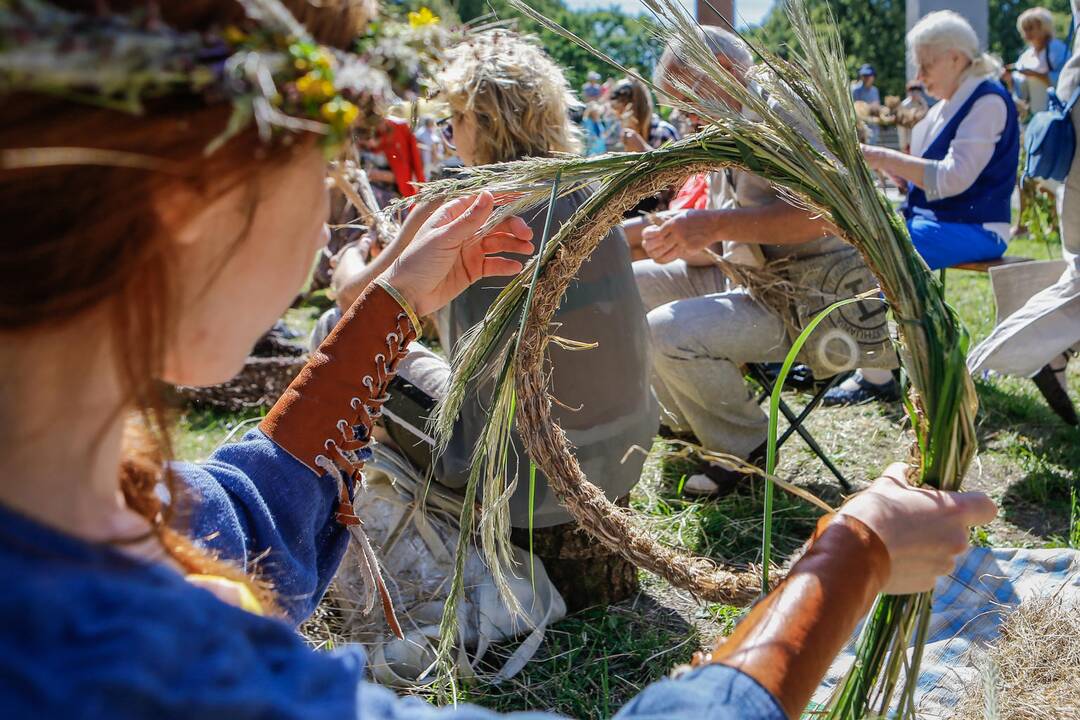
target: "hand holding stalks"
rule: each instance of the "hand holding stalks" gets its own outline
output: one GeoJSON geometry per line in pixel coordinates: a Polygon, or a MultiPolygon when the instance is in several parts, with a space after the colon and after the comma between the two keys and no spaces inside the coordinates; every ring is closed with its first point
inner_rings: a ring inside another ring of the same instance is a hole
{"type": "Polygon", "coordinates": [[[997,514],[997,507],[985,494],[978,492],[946,492],[908,484],[907,476],[910,468],[902,463],[894,463],[866,491],[855,495],[837,514],[859,519],[880,537],[889,553],[891,566],[888,580],[881,593],[895,595],[925,592],[932,589],[937,578],[951,571],[957,556],[967,550],[970,527],[990,522],[997,514]]]}
{"type": "Polygon", "coordinates": [[[712,211],[685,210],[666,217],[660,224],[647,227],[642,230],[642,248],[651,259],[660,264],[666,264],[678,259],[685,259],[698,253],[713,244],[717,239],[714,226],[716,213],[712,211]]]}
{"type": "Polygon", "coordinates": [[[515,275],[522,270],[522,261],[496,256],[501,253],[528,255],[533,251],[531,230],[520,217],[509,217],[485,232],[485,225],[495,206],[491,193],[483,192],[476,196],[458,198],[439,206],[416,232],[416,236],[382,277],[401,293],[420,317],[439,309],[473,283],[485,277],[515,275]]]}

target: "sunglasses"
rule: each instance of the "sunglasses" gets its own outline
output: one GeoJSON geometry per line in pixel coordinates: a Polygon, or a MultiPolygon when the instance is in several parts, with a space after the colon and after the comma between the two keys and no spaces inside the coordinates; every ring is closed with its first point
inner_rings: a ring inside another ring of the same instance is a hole
{"type": "Polygon", "coordinates": [[[450,149],[456,149],[454,142],[454,131],[451,117],[441,118],[437,123],[437,126],[441,133],[444,141],[450,149]]]}

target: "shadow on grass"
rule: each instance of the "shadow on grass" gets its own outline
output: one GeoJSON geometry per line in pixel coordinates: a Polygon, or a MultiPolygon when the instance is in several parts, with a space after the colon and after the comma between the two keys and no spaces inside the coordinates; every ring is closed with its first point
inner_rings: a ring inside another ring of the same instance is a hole
{"type": "Polygon", "coordinates": [[[1071,492],[1078,482],[1077,470],[1080,466],[1080,431],[1065,424],[1050,410],[1026,380],[1009,380],[976,383],[981,405],[976,429],[981,452],[1001,453],[1023,474],[1008,484],[1002,496],[1002,510],[1006,520],[1034,535],[1052,541],[1067,534],[1070,526],[1071,492]]]}
{"type": "MultiPolygon", "coordinates": [[[[701,644],[697,631],[673,610],[658,604],[642,592],[634,598],[609,607],[589,609],[572,615],[550,628],[538,653],[520,674],[498,686],[484,684],[466,689],[462,699],[501,712],[545,710],[571,717],[589,720],[611,717],[646,685],[667,675],[673,666],[687,662],[701,644]]],[[[484,661],[496,667],[516,648],[516,644],[493,647],[484,661]]]]}

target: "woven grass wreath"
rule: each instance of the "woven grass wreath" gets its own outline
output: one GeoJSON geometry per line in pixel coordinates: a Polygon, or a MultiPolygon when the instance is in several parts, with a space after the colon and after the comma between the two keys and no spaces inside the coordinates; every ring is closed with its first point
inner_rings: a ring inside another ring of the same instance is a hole
{"type": "MultiPolygon", "coordinates": [[[[548,342],[569,342],[552,336],[550,322],[569,283],[599,242],[639,199],[693,174],[729,167],[746,169],[772,182],[796,203],[832,222],[844,239],[858,250],[877,278],[900,332],[899,351],[911,385],[905,404],[916,438],[911,454],[915,483],[956,490],[975,452],[974,419],[978,402],[964,362],[969,338],[954,311],[944,301],[943,290],[913,248],[904,223],[878,189],[861,153],[840,42],[833,20],[813,26],[802,0],[786,3],[798,41],[788,60],[754,46],[762,61],[751,89],[728,73],[706,45],[696,23],[676,0],[643,0],[655,17],[659,40],[677,42],[683,64],[696,68],[748,112],[736,112],[695,85],[677,88],[686,99],[672,104],[705,120],[704,131],[646,153],[537,159],[471,168],[459,176],[427,185],[421,197],[442,198],[489,190],[506,202],[491,223],[590,185],[595,192],[554,235],[547,226],[537,255],[502,291],[483,320],[466,335],[454,357],[450,390],[432,425],[440,438],[448,437],[471,380],[490,377],[494,384],[489,423],[477,444],[462,517],[459,566],[474,535],[477,486],[485,487],[479,526],[481,550],[499,585],[509,567],[509,500],[515,476],[506,472],[514,420],[531,458],[579,524],[602,544],[700,598],[744,604],[762,591],[759,575],[749,568],[724,566],[658,542],[628,510],[615,506],[584,475],[560,426],[553,420],[544,363],[548,342]]],[[[888,708],[898,690],[900,716],[913,714],[915,679],[931,606],[929,594],[878,598],[860,640],[857,660],[829,704],[829,717],[859,717],[888,708]],[[914,647],[912,658],[889,649],[914,647]]],[[[456,633],[456,599],[462,591],[459,571],[443,616],[444,640],[456,633]]],[[[742,278],[758,300],[770,306],[780,300],[768,295],[775,284],[742,278]]],[[[586,44],[518,1],[515,7],[571,41],[586,44]]]]}

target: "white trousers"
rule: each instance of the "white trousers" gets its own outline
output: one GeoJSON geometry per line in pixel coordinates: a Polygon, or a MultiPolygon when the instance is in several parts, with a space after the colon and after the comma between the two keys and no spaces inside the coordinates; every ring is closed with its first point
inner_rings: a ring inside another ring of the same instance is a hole
{"type": "Polygon", "coordinates": [[[714,266],[692,267],[680,260],[662,266],[649,260],[634,262],[634,274],[646,310],[654,353],[653,386],[660,404],[664,424],[678,431],[691,430],[707,449],[745,458],[767,439],[768,419],[745,380],[740,366],[752,362],[782,362],[791,346],[782,320],[740,290],[726,291],[725,276],[714,266]]]}

